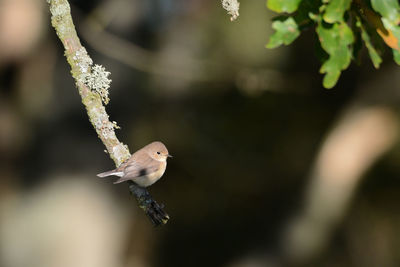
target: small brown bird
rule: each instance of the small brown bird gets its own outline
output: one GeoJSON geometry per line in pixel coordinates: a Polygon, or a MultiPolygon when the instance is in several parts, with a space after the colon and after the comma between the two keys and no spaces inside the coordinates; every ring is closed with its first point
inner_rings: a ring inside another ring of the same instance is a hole
{"type": "Polygon", "coordinates": [[[166,169],[167,162],[166,161],[168,157],[173,157],[169,154],[165,145],[161,142],[156,141],[149,144],[137,151],[125,162],[119,167],[113,170],[97,174],[98,177],[116,176],[121,177],[113,184],[124,182],[128,180],[131,180],[140,186],[147,187],[153,184],[162,177],[166,169]]]}

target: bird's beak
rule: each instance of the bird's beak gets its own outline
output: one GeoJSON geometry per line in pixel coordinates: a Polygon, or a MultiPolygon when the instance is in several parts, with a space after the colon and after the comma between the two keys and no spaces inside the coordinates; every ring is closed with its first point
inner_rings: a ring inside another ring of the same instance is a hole
{"type": "Polygon", "coordinates": [[[167,157],[173,158],[173,156],[169,154],[168,153],[167,157]]]}

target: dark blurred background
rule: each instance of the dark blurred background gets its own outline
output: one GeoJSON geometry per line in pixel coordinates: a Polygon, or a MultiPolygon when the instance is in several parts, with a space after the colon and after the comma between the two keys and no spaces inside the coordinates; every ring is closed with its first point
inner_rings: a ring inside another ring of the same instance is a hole
{"type": "Polygon", "coordinates": [[[46,1],[18,0],[0,0],[0,267],[59,267],[226,266],[230,267],[287,266],[400,266],[400,216],[399,173],[400,148],[398,140],[400,68],[393,63],[389,52],[380,70],[374,70],[367,56],[345,71],[334,89],[326,90],[322,86],[314,34],[311,28],[291,45],[272,50],[264,49],[271,31],[272,13],[265,8],[265,1],[241,1],[240,18],[232,23],[218,0],[136,0],[70,1],[75,25],[82,42],[96,63],[106,67],[113,80],[107,112],[123,128],[117,132],[120,140],[129,145],[131,153],[154,140],[164,141],[174,158],[168,162],[167,174],[149,190],[156,200],[165,204],[171,218],[167,225],[154,229],[129,192],[126,184],[112,185],[113,180],[98,179],[95,174],[114,167],[88,119],[64,56],[62,46],[50,24],[50,16],[46,1]]]}

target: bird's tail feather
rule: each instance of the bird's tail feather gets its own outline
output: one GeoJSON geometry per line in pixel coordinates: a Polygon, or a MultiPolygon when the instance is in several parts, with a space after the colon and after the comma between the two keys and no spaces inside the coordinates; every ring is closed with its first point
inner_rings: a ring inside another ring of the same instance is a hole
{"type": "Polygon", "coordinates": [[[101,178],[111,176],[117,176],[121,177],[123,174],[123,172],[118,171],[114,169],[114,170],[109,171],[97,174],[97,176],[101,178]]]}
{"type": "Polygon", "coordinates": [[[130,180],[123,177],[119,178],[118,180],[113,183],[114,184],[116,184],[124,182],[128,180],[130,180]]]}

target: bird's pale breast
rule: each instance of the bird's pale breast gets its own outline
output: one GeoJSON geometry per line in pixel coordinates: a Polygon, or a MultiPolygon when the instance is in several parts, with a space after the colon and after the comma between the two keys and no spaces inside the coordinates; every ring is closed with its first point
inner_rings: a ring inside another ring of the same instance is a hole
{"type": "Polygon", "coordinates": [[[133,178],[132,180],[139,185],[143,187],[146,187],[151,185],[161,178],[164,173],[166,169],[166,161],[164,162],[160,162],[159,168],[154,172],[149,173],[145,175],[133,178]]]}

